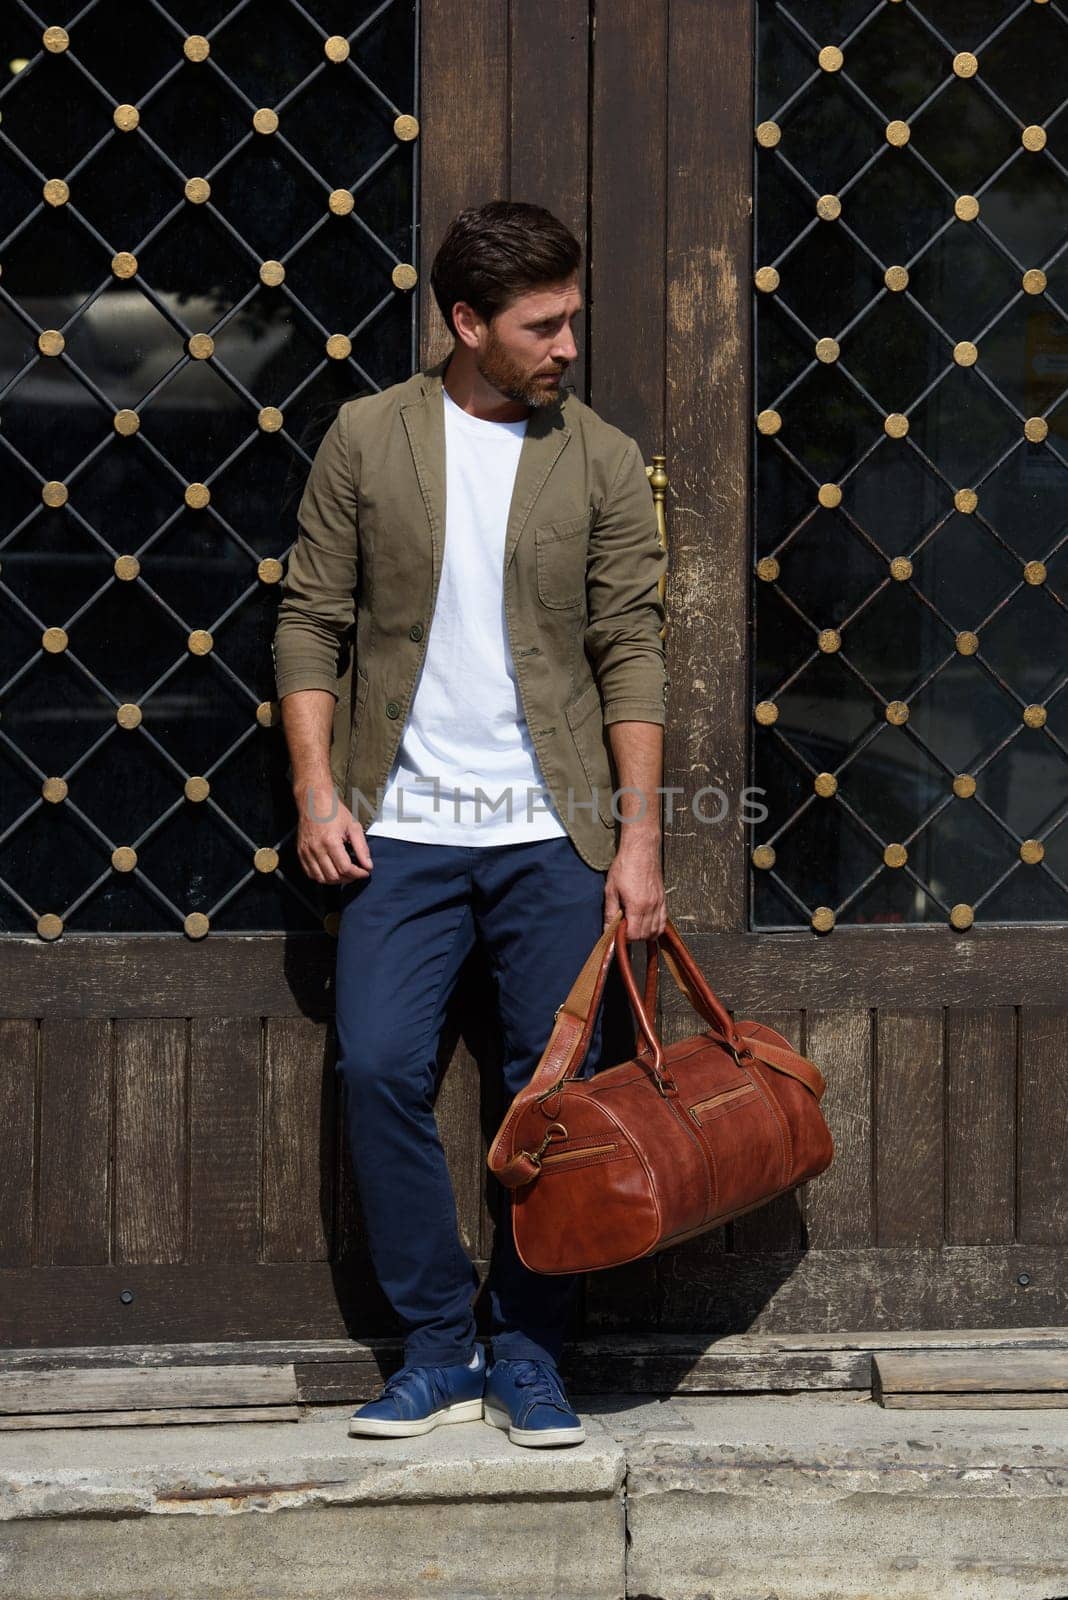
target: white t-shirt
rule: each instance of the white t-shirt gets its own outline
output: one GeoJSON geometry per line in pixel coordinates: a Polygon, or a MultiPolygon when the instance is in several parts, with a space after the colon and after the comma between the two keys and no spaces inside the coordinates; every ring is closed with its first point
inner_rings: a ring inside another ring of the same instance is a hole
{"type": "Polygon", "coordinates": [[[526,422],[496,423],[469,415],[444,392],[446,464],[446,518],[444,552],[438,592],[423,663],[378,816],[364,831],[418,842],[486,846],[560,836],[567,833],[544,782],[519,697],[503,605],[504,552],[507,523],[526,422]]]}

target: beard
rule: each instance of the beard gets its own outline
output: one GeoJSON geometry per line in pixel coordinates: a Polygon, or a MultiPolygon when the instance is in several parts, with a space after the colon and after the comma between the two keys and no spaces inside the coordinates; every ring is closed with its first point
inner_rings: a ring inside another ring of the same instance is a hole
{"type": "MultiPolygon", "coordinates": [[[[558,405],[563,397],[563,387],[543,381],[547,373],[539,375],[529,372],[511,356],[490,327],[488,343],[477,364],[479,373],[485,381],[510,400],[533,407],[541,408],[558,405]]],[[[567,368],[552,368],[552,373],[562,377],[567,368]]]]}

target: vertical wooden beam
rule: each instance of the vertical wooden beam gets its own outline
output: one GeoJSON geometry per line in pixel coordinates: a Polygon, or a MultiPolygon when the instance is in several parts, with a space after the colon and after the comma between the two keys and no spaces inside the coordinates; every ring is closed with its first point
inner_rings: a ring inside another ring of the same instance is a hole
{"type": "Polygon", "coordinates": [[[897,1011],[884,1009],[878,1012],[876,1041],[875,1132],[876,1243],[885,1246],[941,1246],[944,1214],[942,1011],[897,1011]]]}
{"type": "Polygon", "coordinates": [[[263,1255],[265,1261],[303,1261],[328,1259],[333,1226],[334,1113],[336,1104],[331,1064],[325,1062],[325,1029],[321,1023],[305,1017],[268,1019],[265,1044],[264,1085],[263,1255]]]}
{"type": "Polygon", "coordinates": [[[1016,1029],[1013,1006],[952,1009],[947,1014],[946,1109],[946,1243],[975,1244],[1012,1242],[1015,1228],[1016,1029]]]}
{"type": "Polygon", "coordinates": [[[109,1145],[111,1117],[110,1098],[111,1031],[108,1019],[45,1019],[41,1025],[40,1174],[40,1208],[38,1220],[38,1264],[45,1266],[105,1264],[109,1261],[111,1196],[109,1145]]]}
{"type": "Polygon", "coordinates": [[[617,0],[597,11],[593,52],[590,199],[590,402],[601,415],[637,440],[647,460],[664,449],[664,270],[667,134],[667,0],[617,0]]]}
{"type": "Polygon", "coordinates": [[[23,1267],[33,1264],[34,1143],[36,1082],[37,1024],[33,1018],[14,1019],[2,1018],[0,1022],[0,1266],[23,1267]]]}
{"type": "Polygon", "coordinates": [[[671,0],[669,45],[667,272],[667,440],[671,564],[667,580],[669,697],[664,782],[684,787],[684,801],[703,784],[719,785],[729,798],[728,815],[722,823],[704,823],[683,812],[666,832],[666,861],[673,920],[686,929],[744,929],[748,834],[739,816],[740,792],[747,780],[748,702],[748,494],[751,418],[750,328],[753,29],[751,0],[719,0],[711,24],[707,0],[671,0]]]}
{"type": "Polygon", "coordinates": [[[1017,1237],[1024,1244],[1068,1244],[1068,1073],[1064,1070],[1065,1041],[1068,1036],[1068,1011],[1051,1007],[1023,1007],[1020,1013],[1019,1087],[1019,1209],[1017,1237]]]}
{"type": "Polygon", "coordinates": [[[260,1023],[258,1018],[194,1019],[191,1025],[190,1074],[190,1204],[188,1256],[191,1262],[255,1261],[259,1257],[261,1208],[261,1118],[260,1023]]]}
{"type": "Polygon", "coordinates": [[[508,177],[508,6],[500,0],[467,0],[459,6],[448,0],[423,0],[421,11],[420,69],[421,78],[420,191],[420,344],[424,366],[443,358],[451,347],[451,338],[441,319],[430,289],[429,274],[435,251],[451,218],[464,207],[506,196],[508,177]]]}
{"type": "Polygon", "coordinates": [[[119,1019],[115,1022],[115,1260],[132,1263],[177,1263],[185,1259],[187,1144],[186,1134],[187,1026],[183,1018],[119,1019]]]}
{"type": "Polygon", "coordinates": [[[807,1014],[805,1054],[819,1065],[828,1083],[821,1105],[836,1147],[831,1166],[803,1187],[808,1246],[818,1248],[872,1245],[874,1230],[872,1179],[872,1083],[871,1014],[866,1010],[848,1011],[812,1011],[807,1014]]]}

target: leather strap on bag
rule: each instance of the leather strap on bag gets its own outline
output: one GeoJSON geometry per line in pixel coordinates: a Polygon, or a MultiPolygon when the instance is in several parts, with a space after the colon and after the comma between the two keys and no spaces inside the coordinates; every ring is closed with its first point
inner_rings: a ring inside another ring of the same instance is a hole
{"type": "Polygon", "coordinates": [[[546,1135],[540,1149],[511,1152],[513,1127],[527,1105],[536,1101],[550,1102],[566,1081],[577,1076],[585,1059],[612,957],[616,954],[642,1042],[634,1058],[648,1068],[658,1092],[664,1095],[676,1093],[674,1081],[664,1065],[662,1047],[654,1026],[659,956],[661,952],[681,993],[739,1062],[752,1058],[803,1083],[820,1100],[827,1085],[817,1065],[795,1051],[739,1028],[711,989],[670,918],[661,936],[646,941],[647,965],[644,997],[639,995],[629,955],[624,914],[619,911],[603,931],[561,1005],[557,1007],[553,1030],[531,1080],[515,1097],[488,1152],[487,1165],[506,1187],[517,1187],[534,1180],[540,1169],[540,1158],[552,1136],[551,1105],[547,1105],[546,1135]]]}

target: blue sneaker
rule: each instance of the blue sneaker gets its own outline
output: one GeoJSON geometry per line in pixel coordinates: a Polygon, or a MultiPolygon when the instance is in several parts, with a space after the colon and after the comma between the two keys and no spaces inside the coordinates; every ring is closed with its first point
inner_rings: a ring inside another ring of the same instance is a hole
{"type": "Polygon", "coordinates": [[[457,1423],[478,1420],[482,1414],[482,1401],[486,1372],[486,1358],[483,1346],[476,1344],[475,1365],[406,1365],[390,1376],[378,1397],[357,1409],[349,1419],[349,1435],[379,1437],[406,1437],[427,1433],[440,1424],[457,1423]]]}
{"type": "Polygon", "coordinates": [[[559,1372],[551,1363],[527,1359],[506,1359],[493,1362],[487,1374],[483,1407],[484,1418],[491,1425],[506,1430],[511,1441],[520,1445],[540,1447],[582,1443],[586,1437],[584,1426],[568,1401],[559,1372]]]}

